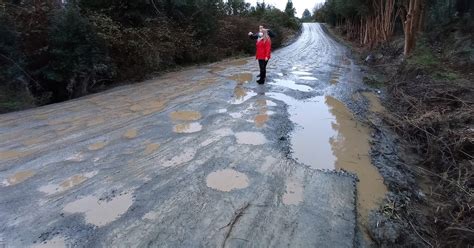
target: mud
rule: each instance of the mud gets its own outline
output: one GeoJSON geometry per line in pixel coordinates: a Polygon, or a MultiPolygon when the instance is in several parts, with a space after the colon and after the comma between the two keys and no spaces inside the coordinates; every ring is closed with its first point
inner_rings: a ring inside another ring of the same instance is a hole
{"type": "Polygon", "coordinates": [[[357,163],[357,169],[366,172],[368,132],[349,112],[355,109],[350,97],[363,86],[358,68],[344,60],[347,50],[325,34],[319,24],[305,24],[303,34],[294,44],[274,52],[268,68],[268,83],[260,86],[255,83],[258,65],[253,57],[201,66],[167,74],[149,81],[121,87],[72,101],[21,112],[0,115],[0,145],[0,203],[0,234],[8,245],[14,247],[27,247],[33,244],[63,242],[67,245],[90,247],[142,247],[146,246],[191,247],[239,247],[247,245],[273,247],[353,247],[356,236],[358,199],[364,199],[361,194],[371,195],[373,189],[361,189],[362,180],[375,184],[372,180],[375,174],[360,175],[358,185],[353,175],[336,169],[352,170],[347,160],[357,163]],[[8,182],[10,177],[22,171],[33,171],[32,177],[15,179],[15,185],[8,182]],[[339,70],[339,84],[333,85],[330,81],[335,71],[339,70]]]}
{"type": "Polygon", "coordinates": [[[64,212],[68,214],[74,214],[76,213],[83,214],[85,219],[86,223],[92,224],[99,227],[103,226],[117,219],[128,210],[128,209],[133,203],[133,198],[131,193],[126,192],[109,200],[102,200],[95,196],[87,196],[77,200],[69,203],[64,206],[64,212]]]}
{"type": "Polygon", "coordinates": [[[249,186],[249,181],[248,177],[244,174],[240,172],[230,169],[227,169],[213,172],[207,176],[206,181],[207,186],[214,189],[225,192],[229,192],[233,190],[243,189],[249,186]]]}
{"type": "Polygon", "coordinates": [[[193,123],[187,123],[174,125],[173,132],[178,133],[193,133],[198,132],[202,130],[202,126],[200,123],[196,122],[191,122],[193,123]]]}
{"type": "Polygon", "coordinates": [[[233,80],[239,83],[240,84],[247,83],[251,81],[253,77],[254,76],[250,73],[240,73],[229,77],[229,79],[233,80]]]}
{"type": "Polygon", "coordinates": [[[202,118],[202,114],[196,111],[180,111],[178,112],[172,112],[170,115],[171,119],[175,121],[196,121],[202,118]]]}
{"type": "Polygon", "coordinates": [[[264,134],[257,132],[239,132],[235,134],[235,135],[238,144],[251,145],[262,145],[266,143],[267,141],[264,135],[264,134]]]}
{"type": "Polygon", "coordinates": [[[145,155],[150,155],[156,152],[160,147],[160,145],[155,143],[150,143],[152,144],[147,144],[144,152],[145,155]]]}
{"type": "Polygon", "coordinates": [[[135,129],[129,129],[123,136],[124,138],[131,139],[136,138],[138,135],[138,131],[135,129]]]}
{"type": "Polygon", "coordinates": [[[26,171],[22,171],[18,172],[13,175],[8,177],[3,183],[6,186],[12,186],[23,182],[29,178],[35,175],[35,172],[30,170],[26,171]]]}
{"type": "Polygon", "coordinates": [[[95,143],[88,146],[88,149],[91,151],[96,151],[104,148],[107,144],[107,142],[97,142],[99,143],[95,143]]]}
{"type": "Polygon", "coordinates": [[[369,108],[370,112],[375,113],[382,113],[385,111],[385,107],[383,106],[382,105],[379,98],[372,92],[363,92],[362,95],[369,100],[369,108]]]}

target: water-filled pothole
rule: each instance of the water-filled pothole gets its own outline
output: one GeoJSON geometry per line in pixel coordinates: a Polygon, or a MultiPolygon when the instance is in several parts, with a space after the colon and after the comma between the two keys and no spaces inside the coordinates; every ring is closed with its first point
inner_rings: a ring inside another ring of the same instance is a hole
{"type": "Polygon", "coordinates": [[[245,174],[232,169],[225,169],[210,173],[207,177],[206,182],[207,186],[214,189],[225,192],[229,192],[233,190],[245,188],[249,186],[249,179],[245,174]]]}
{"type": "Polygon", "coordinates": [[[284,102],[289,105],[290,118],[295,123],[296,127],[291,135],[292,155],[294,159],[315,169],[344,170],[356,174],[360,180],[357,185],[358,199],[358,209],[362,223],[366,222],[370,210],[375,208],[382,199],[387,191],[382,178],[377,169],[372,165],[369,153],[370,149],[370,132],[369,128],[357,121],[349,109],[341,102],[330,96],[321,96],[305,101],[299,101],[284,94],[272,93],[270,97],[284,102]]]}
{"type": "Polygon", "coordinates": [[[85,218],[86,223],[89,223],[100,227],[104,226],[113,221],[117,219],[125,213],[133,203],[133,197],[131,193],[127,192],[120,195],[116,196],[110,200],[102,200],[95,196],[91,195],[77,200],[69,203],[64,206],[64,212],[72,214],[77,213],[83,213],[85,218]]]}
{"type": "Polygon", "coordinates": [[[312,88],[308,86],[297,84],[294,82],[296,81],[288,80],[275,79],[275,81],[274,82],[270,82],[270,84],[279,86],[299,91],[308,92],[312,91],[312,88]]]}

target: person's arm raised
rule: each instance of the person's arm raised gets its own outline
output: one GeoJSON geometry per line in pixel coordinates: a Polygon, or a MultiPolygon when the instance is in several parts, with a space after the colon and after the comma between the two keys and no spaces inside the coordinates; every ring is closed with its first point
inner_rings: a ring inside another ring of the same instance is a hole
{"type": "Polygon", "coordinates": [[[250,39],[254,40],[258,39],[258,35],[256,34],[251,33],[253,32],[249,32],[248,35],[250,39]]]}

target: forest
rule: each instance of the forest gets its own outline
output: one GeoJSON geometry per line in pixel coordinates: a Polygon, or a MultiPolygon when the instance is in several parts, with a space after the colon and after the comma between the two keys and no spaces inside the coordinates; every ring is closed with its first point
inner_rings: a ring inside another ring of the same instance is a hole
{"type": "Polygon", "coordinates": [[[372,237],[381,246],[419,247],[412,240],[419,239],[425,247],[471,247],[474,236],[473,216],[474,186],[473,154],[474,134],[472,128],[474,112],[473,99],[474,46],[472,42],[474,34],[474,1],[464,0],[329,0],[316,6],[312,18],[319,22],[326,22],[360,57],[360,63],[370,66],[372,76],[364,78],[367,84],[387,91],[384,104],[389,111],[383,115],[383,124],[373,125],[378,131],[386,127],[398,134],[401,151],[396,156],[400,158],[399,167],[416,178],[416,185],[408,187],[400,181],[388,183],[395,195],[388,198],[386,205],[380,211],[382,219],[373,224],[380,230],[381,226],[387,226],[386,232],[372,233],[372,237]],[[389,234],[401,226],[407,231],[395,238],[389,234]],[[419,186],[427,193],[426,197],[416,192],[419,186]]]}
{"type": "Polygon", "coordinates": [[[247,37],[247,32],[257,30],[260,24],[270,27],[276,35],[272,45],[277,48],[290,36],[298,32],[300,25],[290,1],[286,11],[282,11],[263,2],[254,7],[242,0],[225,1],[221,0],[139,0],[135,1],[113,0],[73,0],[69,1],[53,0],[8,0],[0,2],[0,110],[4,112],[53,103],[75,98],[110,87],[119,83],[136,81],[151,75],[181,66],[215,61],[227,57],[253,53],[253,44],[247,37]]]}

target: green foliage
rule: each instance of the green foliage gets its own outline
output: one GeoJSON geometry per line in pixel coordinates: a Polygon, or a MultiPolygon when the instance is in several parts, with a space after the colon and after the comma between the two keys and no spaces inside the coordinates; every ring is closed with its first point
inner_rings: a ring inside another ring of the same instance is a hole
{"type": "Polygon", "coordinates": [[[0,98],[0,105],[12,110],[25,107],[14,99],[24,99],[19,102],[28,102],[30,98],[41,104],[61,101],[84,95],[107,83],[122,81],[140,80],[148,75],[176,66],[216,60],[229,56],[254,53],[255,45],[247,36],[248,31],[256,31],[257,27],[262,24],[270,28],[277,34],[272,43],[276,49],[280,45],[287,34],[295,32],[300,26],[299,21],[290,15],[264,3],[260,3],[254,8],[243,0],[140,0],[133,1],[121,0],[68,0],[67,6],[56,0],[31,1],[6,0],[8,4],[0,4],[0,88],[8,85],[9,95],[13,98],[0,98]]]}
{"type": "Polygon", "coordinates": [[[312,17],[311,12],[307,9],[305,9],[302,15],[302,20],[305,21],[310,21],[312,17]]]}
{"type": "Polygon", "coordinates": [[[285,12],[289,17],[293,18],[295,17],[296,9],[295,9],[291,0],[288,0],[288,1],[285,8],[285,12]]]}
{"type": "Polygon", "coordinates": [[[5,69],[0,70],[0,85],[11,86],[13,79],[21,76],[21,72],[18,67],[23,63],[19,60],[21,57],[18,45],[19,38],[17,34],[14,29],[14,25],[9,19],[4,12],[0,12],[0,66],[5,69]]]}
{"type": "Polygon", "coordinates": [[[439,59],[435,56],[431,50],[423,40],[421,41],[420,41],[417,47],[412,56],[407,59],[407,61],[409,65],[427,69],[436,65],[440,64],[440,63],[439,59]]]}
{"type": "Polygon", "coordinates": [[[54,97],[59,99],[68,99],[86,94],[89,90],[98,80],[109,77],[110,70],[105,49],[89,22],[81,15],[76,7],[70,5],[63,10],[57,11],[52,19],[49,34],[50,40],[49,45],[50,61],[43,72],[46,80],[50,82],[48,85],[50,90],[55,93],[54,97]]]}

